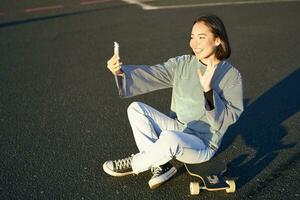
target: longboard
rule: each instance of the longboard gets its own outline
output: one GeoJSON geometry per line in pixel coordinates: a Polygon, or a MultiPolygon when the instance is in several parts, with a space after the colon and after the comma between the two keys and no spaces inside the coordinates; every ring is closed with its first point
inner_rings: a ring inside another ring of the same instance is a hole
{"type": "Polygon", "coordinates": [[[223,173],[226,172],[227,168],[226,164],[220,157],[216,156],[217,157],[214,157],[210,160],[206,162],[198,164],[184,164],[187,171],[190,175],[199,178],[199,182],[191,182],[190,185],[190,191],[191,195],[197,195],[199,194],[201,190],[214,191],[224,190],[228,193],[232,193],[235,192],[236,188],[235,182],[234,180],[226,179],[223,177],[223,173]]]}

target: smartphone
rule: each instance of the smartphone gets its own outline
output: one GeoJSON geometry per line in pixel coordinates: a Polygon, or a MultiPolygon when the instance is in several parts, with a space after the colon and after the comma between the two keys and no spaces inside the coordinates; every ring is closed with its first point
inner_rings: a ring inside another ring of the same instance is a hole
{"type": "Polygon", "coordinates": [[[119,57],[119,46],[118,42],[114,42],[114,54],[119,57]]]}

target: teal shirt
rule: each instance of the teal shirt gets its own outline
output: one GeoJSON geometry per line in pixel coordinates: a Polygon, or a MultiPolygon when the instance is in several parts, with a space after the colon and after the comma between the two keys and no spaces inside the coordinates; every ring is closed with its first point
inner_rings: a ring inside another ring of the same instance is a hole
{"type": "Polygon", "coordinates": [[[218,65],[212,80],[214,106],[214,110],[209,110],[197,72],[197,68],[205,72],[206,66],[201,63],[194,55],[184,55],[169,59],[166,63],[151,66],[143,65],[126,65],[121,67],[124,72],[124,77],[115,77],[120,97],[130,97],[165,88],[172,88],[171,117],[176,118],[180,122],[182,131],[191,134],[195,135],[202,139],[207,145],[216,150],[219,148],[223,137],[228,127],[232,124],[236,122],[243,111],[243,102],[242,79],[240,73],[226,60],[221,61],[218,65]]]}

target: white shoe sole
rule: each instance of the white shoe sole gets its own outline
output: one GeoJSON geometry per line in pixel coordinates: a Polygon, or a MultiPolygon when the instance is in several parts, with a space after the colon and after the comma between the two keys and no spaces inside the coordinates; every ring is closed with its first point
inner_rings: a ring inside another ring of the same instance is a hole
{"type": "Polygon", "coordinates": [[[111,170],[106,166],[106,161],[103,165],[103,170],[108,174],[112,176],[117,176],[117,177],[130,175],[133,174],[133,171],[128,172],[124,173],[118,173],[111,170]]]}
{"type": "Polygon", "coordinates": [[[152,179],[148,182],[150,189],[156,189],[158,187],[163,183],[170,179],[172,176],[176,174],[177,170],[175,167],[172,167],[169,171],[159,177],[152,179]]]}

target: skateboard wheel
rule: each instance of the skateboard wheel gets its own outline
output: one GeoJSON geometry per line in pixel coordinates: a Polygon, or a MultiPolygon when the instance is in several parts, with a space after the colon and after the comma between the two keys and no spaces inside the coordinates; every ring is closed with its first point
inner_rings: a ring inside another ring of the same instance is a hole
{"type": "Polygon", "coordinates": [[[193,195],[198,195],[200,192],[200,186],[198,182],[191,182],[190,185],[190,194],[193,195]]]}
{"type": "Polygon", "coordinates": [[[226,180],[226,182],[229,186],[228,190],[227,188],[226,191],[228,193],[234,193],[236,189],[235,181],[233,180],[226,180]]]}

